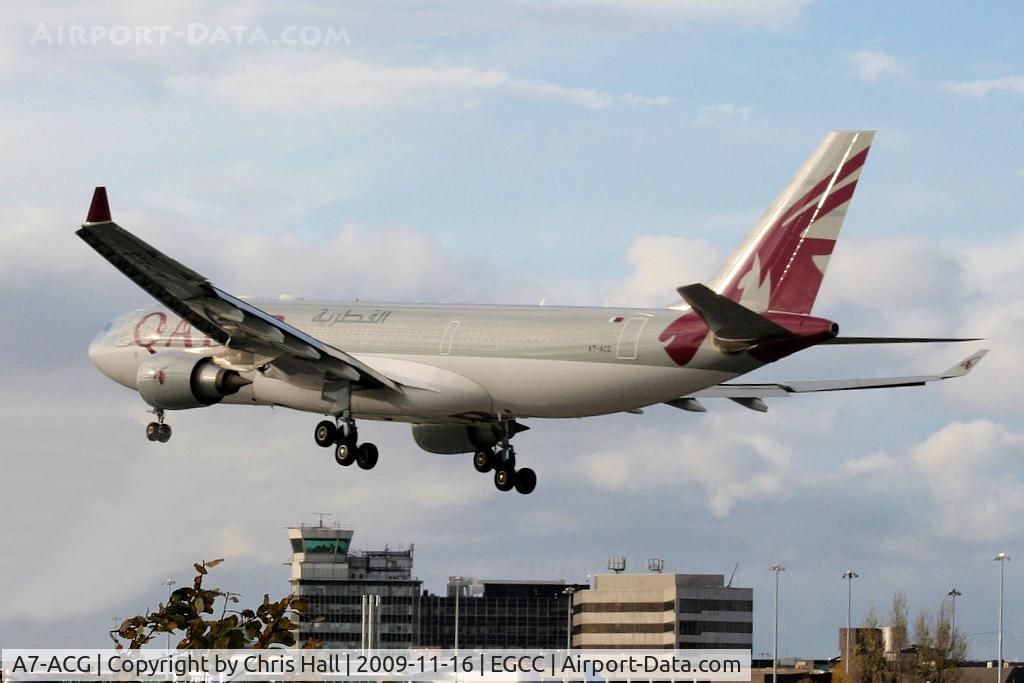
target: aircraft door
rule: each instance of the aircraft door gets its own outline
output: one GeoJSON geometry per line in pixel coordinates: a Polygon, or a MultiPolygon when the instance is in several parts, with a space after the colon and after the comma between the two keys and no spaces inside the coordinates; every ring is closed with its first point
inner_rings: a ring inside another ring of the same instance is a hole
{"type": "Polygon", "coordinates": [[[636,360],[638,353],[638,342],[643,329],[647,322],[648,318],[642,318],[634,317],[626,320],[621,328],[618,341],[616,357],[621,360],[636,360]]]}
{"type": "Polygon", "coordinates": [[[439,348],[439,355],[445,356],[450,355],[455,336],[462,321],[454,320],[448,323],[443,333],[439,348]]]}

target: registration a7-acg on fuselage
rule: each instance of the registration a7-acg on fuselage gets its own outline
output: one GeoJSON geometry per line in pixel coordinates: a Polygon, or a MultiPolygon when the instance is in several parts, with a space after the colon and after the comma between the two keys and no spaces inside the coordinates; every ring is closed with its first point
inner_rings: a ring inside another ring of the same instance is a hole
{"type": "Polygon", "coordinates": [[[105,188],[97,188],[79,236],[161,304],[123,314],[108,325],[89,347],[90,358],[104,374],[139,393],[157,416],[145,430],[150,441],[166,442],[172,434],[164,412],[224,404],[282,406],[329,417],[315,426],[315,443],[333,449],[337,464],[372,469],[379,456],[375,445],[358,441],[357,419],[410,422],[416,444],[431,453],[470,453],[477,471],[492,472],[497,489],[531,493],[537,482],[532,468],[518,468],[511,440],[530,418],[573,418],[639,410],[656,403],[703,413],[705,398],[727,398],[747,408],[766,411],[765,398],[799,393],[919,385],[966,374],[985,352],[976,353],[944,372],[922,376],[743,384],[732,380],[779,359],[818,344],[957,341],[952,339],[839,337],[836,322],[810,314],[873,139],[872,131],[839,131],[828,134],[763,216],[712,283],[679,286],[680,301],[662,308],[451,305],[239,299],[112,222],[105,188]]]}

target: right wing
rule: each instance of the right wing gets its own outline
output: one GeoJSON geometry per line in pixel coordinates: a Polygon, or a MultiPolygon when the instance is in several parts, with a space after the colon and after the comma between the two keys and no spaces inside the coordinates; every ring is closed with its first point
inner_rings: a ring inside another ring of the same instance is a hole
{"type": "Polygon", "coordinates": [[[727,398],[746,407],[763,412],[768,409],[762,398],[787,397],[791,394],[918,386],[932,382],[966,376],[989,351],[981,350],[941,373],[931,375],[827,380],[806,380],[771,383],[750,384],[726,383],[715,385],[667,402],[671,406],[690,411],[705,412],[699,398],[727,398]]]}
{"type": "Polygon", "coordinates": [[[206,278],[159,251],[112,221],[105,188],[96,187],[86,222],[76,233],[103,257],[152,296],[212,339],[228,348],[264,358],[297,384],[325,389],[332,383],[349,381],[356,387],[401,390],[396,382],[350,355],[311,336],[212,285],[206,278]]]}

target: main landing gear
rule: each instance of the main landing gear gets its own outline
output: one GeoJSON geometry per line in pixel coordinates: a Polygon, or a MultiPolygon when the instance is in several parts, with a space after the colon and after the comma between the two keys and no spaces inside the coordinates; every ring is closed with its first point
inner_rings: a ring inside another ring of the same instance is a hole
{"type": "Polygon", "coordinates": [[[164,423],[164,410],[155,407],[151,412],[156,416],[157,420],[148,424],[146,428],[146,436],[149,441],[154,442],[166,443],[171,438],[172,430],[170,425],[164,423]]]}
{"type": "Polygon", "coordinates": [[[504,493],[513,489],[524,495],[531,493],[536,488],[537,478],[535,472],[530,468],[515,469],[516,460],[514,447],[509,444],[510,437],[508,423],[503,423],[504,433],[501,443],[495,448],[477,450],[473,456],[473,466],[479,473],[487,473],[493,470],[495,487],[504,493]]]}
{"type": "Polygon", "coordinates": [[[354,420],[350,417],[346,417],[334,422],[325,420],[318,423],[314,432],[314,438],[317,445],[325,448],[334,446],[335,452],[335,460],[339,465],[347,467],[355,463],[360,469],[371,470],[378,462],[378,448],[373,444],[368,442],[359,444],[357,429],[354,420]]]}

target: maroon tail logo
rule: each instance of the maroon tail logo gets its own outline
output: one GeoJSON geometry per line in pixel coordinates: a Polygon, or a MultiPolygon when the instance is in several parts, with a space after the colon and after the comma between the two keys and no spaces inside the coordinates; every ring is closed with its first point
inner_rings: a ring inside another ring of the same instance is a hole
{"type": "Polygon", "coordinates": [[[814,225],[851,200],[857,185],[857,179],[841,184],[863,166],[870,148],[868,147],[846,160],[837,171],[822,178],[806,193],[788,206],[765,233],[756,247],[731,279],[723,283],[722,294],[734,301],[748,303],[755,310],[770,310],[806,314],[810,313],[822,281],[824,271],[835,245],[835,235],[826,231],[815,233],[814,225]]]}
{"type": "Polygon", "coordinates": [[[691,311],[681,316],[671,323],[659,336],[659,341],[666,342],[665,351],[677,365],[684,366],[690,362],[694,357],[710,331],[706,324],[697,313],[691,311]]]}

